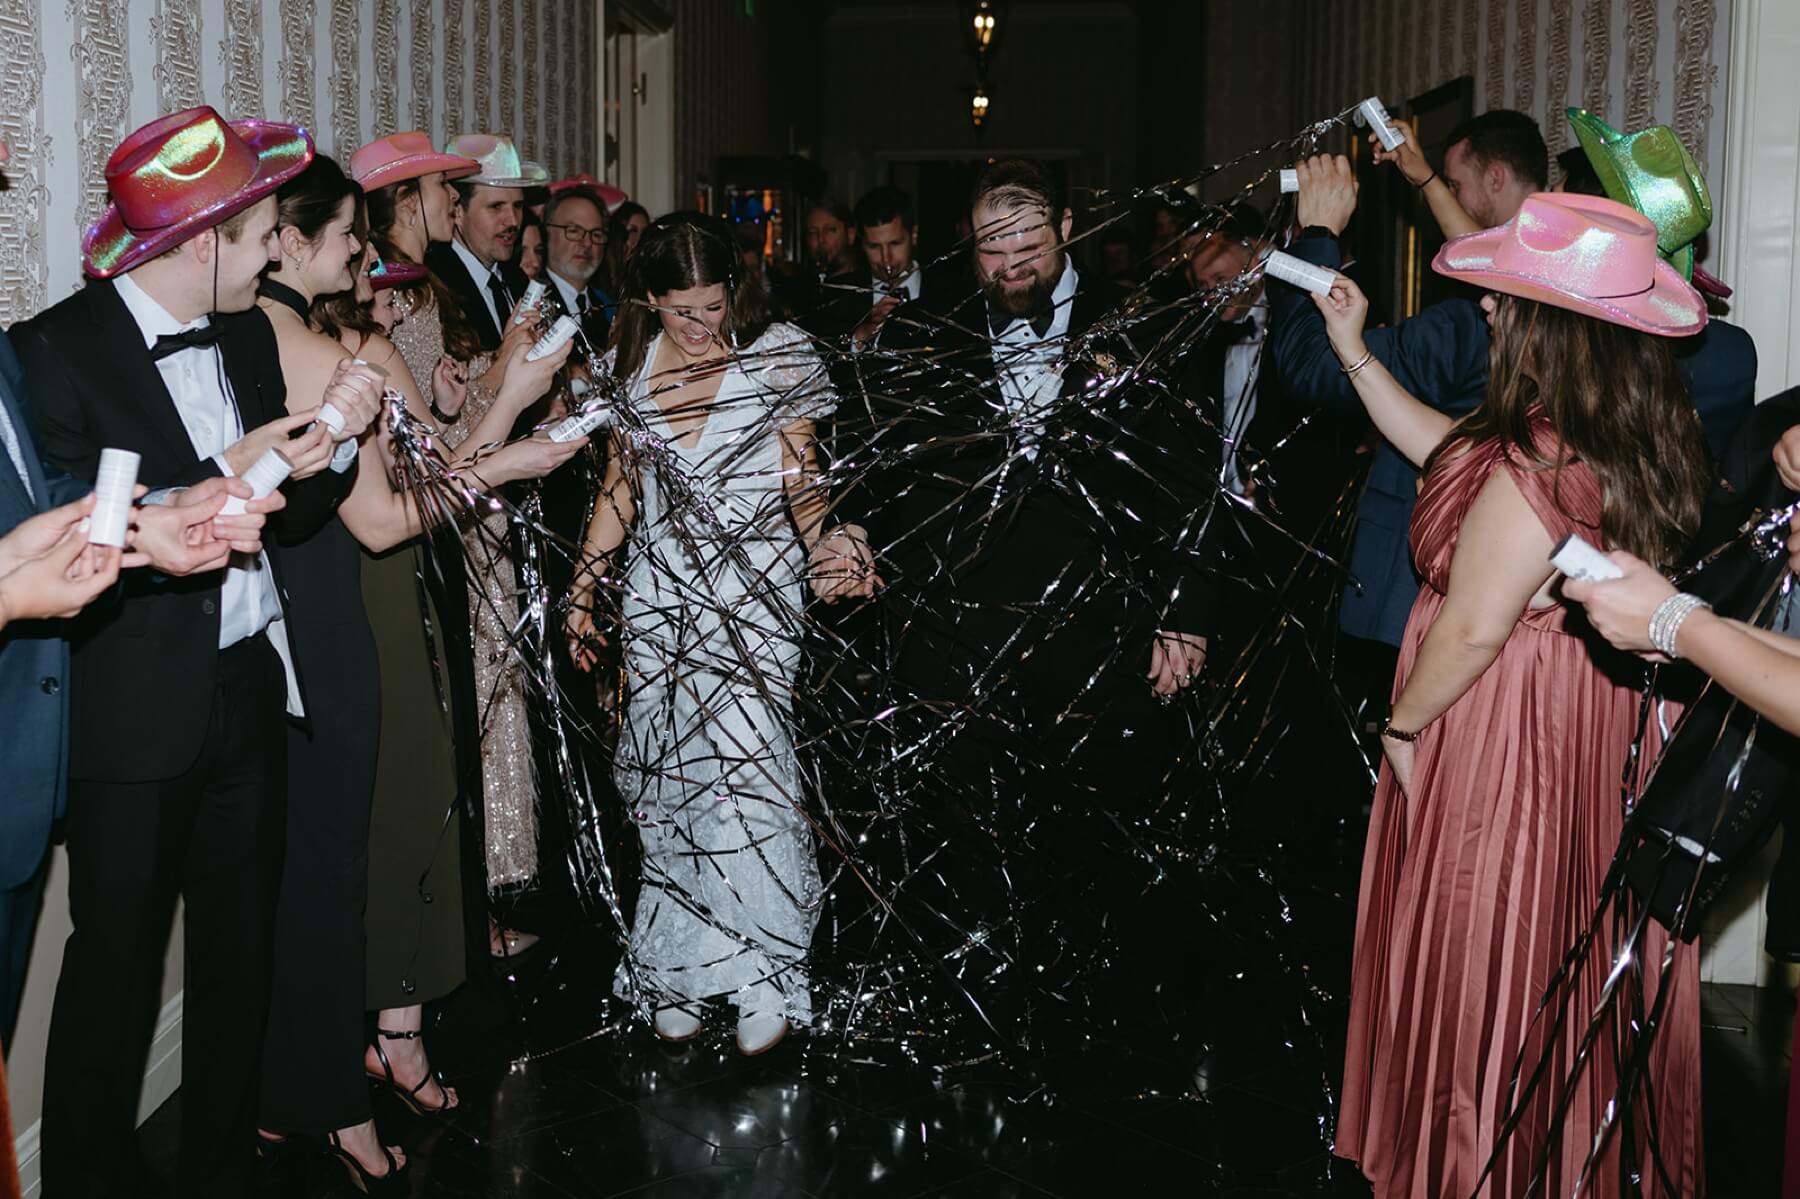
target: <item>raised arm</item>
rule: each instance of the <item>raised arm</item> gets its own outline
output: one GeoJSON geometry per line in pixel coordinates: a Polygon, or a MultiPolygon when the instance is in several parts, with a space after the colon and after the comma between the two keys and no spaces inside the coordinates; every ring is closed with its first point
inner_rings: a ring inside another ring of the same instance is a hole
{"type": "Polygon", "coordinates": [[[1363,330],[1369,302],[1354,282],[1340,274],[1328,295],[1312,297],[1326,322],[1332,349],[1377,429],[1414,467],[1420,467],[1449,432],[1455,422],[1452,417],[1424,403],[1408,392],[1376,358],[1366,343],[1363,330]]]}
{"type": "MultiPolygon", "coordinates": [[[[1486,374],[1488,336],[1478,308],[1470,300],[1454,299],[1430,306],[1390,327],[1364,330],[1365,345],[1407,391],[1432,406],[1453,413],[1468,410],[1478,401],[1486,374]]],[[[1285,390],[1300,402],[1324,407],[1353,408],[1361,403],[1351,380],[1344,376],[1329,341],[1325,322],[1306,291],[1273,279],[1266,284],[1270,308],[1270,352],[1285,390]]],[[[1298,219],[1304,235],[1288,247],[1289,254],[1334,271],[1342,270],[1342,258],[1337,239],[1355,212],[1357,189],[1347,158],[1321,155],[1299,163],[1298,219]]]]}
{"type": "Polygon", "coordinates": [[[1448,183],[1430,164],[1417,144],[1416,135],[1410,123],[1402,123],[1408,138],[1393,151],[1387,151],[1373,133],[1369,137],[1373,158],[1376,163],[1391,161],[1410,185],[1420,190],[1444,236],[1448,239],[1479,231],[1481,226],[1462,206],[1448,183]]]}

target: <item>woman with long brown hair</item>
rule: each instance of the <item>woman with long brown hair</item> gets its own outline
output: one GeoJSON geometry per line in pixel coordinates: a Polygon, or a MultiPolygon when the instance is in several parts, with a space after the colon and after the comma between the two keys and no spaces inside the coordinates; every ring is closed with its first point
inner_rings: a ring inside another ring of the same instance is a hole
{"type": "MultiPolygon", "coordinates": [[[[1599,1001],[1617,947],[1602,929],[1571,986],[1568,1021],[1533,1020],[1541,999],[1593,915],[1622,828],[1621,783],[1638,723],[1640,674],[1586,630],[1559,598],[1549,554],[1570,533],[1671,567],[1687,554],[1709,479],[1704,436],[1667,340],[1704,327],[1705,305],[1657,253],[1655,226],[1627,207],[1596,197],[1533,195],[1510,224],[1450,241],[1433,264],[1440,273],[1484,287],[1493,338],[1486,400],[1460,423],[1409,396],[1368,352],[1361,337],[1368,302],[1345,277],[1318,298],[1335,349],[1380,433],[1425,472],[1410,535],[1423,586],[1407,627],[1363,866],[1344,1087],[1335,1152],[1358,1162],[1379,1196],[1519,1196],[1542,1167],[1547,1195],[1572,1193],[1600,1132],[1611,1131],[1582,1194],[1617,1195],[1628,1163],[1642,1168],[1642,1195],[1698,1195],[1701,1184],[1696,946],[1677,945],[1663,1025],[1652,1048],[1650,1100],[1641,1086],[1628,1113],[1609,1108],[1633,1032],[1615,1024],[1581,1063],[1576,1045],[1599,1001]],[[1504,1144],[1515,1069],[1527,1080],[1541,1061],[1545,1075],[1504,1144]]],[[[1666,939],[1653,927],[1640,946],[1642,1003],[1652,1004],[1666,939]]]]}
{"type": "Polygon", "coordinates": [[[797,632],[807,554],[839,554],[820,533],[827,502],[816,484],[815,423],[835,405],[823,367],[798,329],[769,321],[759,289],[738,285],[736,248],[719,219],[683,212],[651,223],[630,263],[612,348],[596,371],[622,384],[630,409],[616,434],[570,601],[567,630],[577,665],[593,666],[596,594],[605,579],[607,605],[618,602],[628,696],[615,755],[614,778],[641,832],[645,878],[616,992],[651,1013],[658,1036],[680,1042],[700,1033],[702,1001],[727,996],[737,1010],[739,1051],[763,1053],[812,1016],[806,962],[821,886],[795,757],[791,692],[801,650],[797,632]],[[625,577],[608,578],[629,540],[625,577]]]}

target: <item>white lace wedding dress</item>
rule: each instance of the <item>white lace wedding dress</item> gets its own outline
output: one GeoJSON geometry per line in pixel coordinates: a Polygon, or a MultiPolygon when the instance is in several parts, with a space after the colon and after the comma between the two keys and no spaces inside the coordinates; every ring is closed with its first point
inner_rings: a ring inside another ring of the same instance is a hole
{"type": "Polygon", "coordinates": [[[614,984],[619,995],[646,1008],[727,995],[741,1012],[781,1013],[800,1026],[812,1017],[806,960],[817,919],[821,888],[792,733],[792,687],[799,664],[804,553],[791,518],[784,483],[780,429],[792,421],[827,417],[836,403],[823,367],[798,329],[777,323],[734,359],[694,445],[678,444],[652,395],[655,340],[628,395],[639,418],[626,433],[625,469],[635,491],[636,518],[629,535],[621,601],[627,703],[614,763],[615,782],[640,832],[645,873],[626,958],[614,984]]]}

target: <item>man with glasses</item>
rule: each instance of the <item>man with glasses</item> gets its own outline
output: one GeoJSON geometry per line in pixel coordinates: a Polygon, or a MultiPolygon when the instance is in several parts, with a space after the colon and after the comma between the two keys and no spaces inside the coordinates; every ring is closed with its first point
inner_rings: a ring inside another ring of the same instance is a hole
{"type": "Polygon", "coordinates": [[[547,277],[564,312],[576,315],[590,344],[598,351],[604,347],[610,328],[612,299],[591,282],[604,259],[607,242],[606,211],[599,196],[587,188],[577,186],[554,192],[545,209],[547,277]]]}

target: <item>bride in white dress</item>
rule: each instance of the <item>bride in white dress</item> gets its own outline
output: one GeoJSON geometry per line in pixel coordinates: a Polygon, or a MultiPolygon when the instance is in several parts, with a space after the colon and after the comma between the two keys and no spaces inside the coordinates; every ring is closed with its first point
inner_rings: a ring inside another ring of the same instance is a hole
{"type": "Polygon", "coordinates": [[[597,370],[625,384],[629,411],[619,414],[605,478],[587,532],[565,627],[578,665],[594,664],[596,592],[619,608],[627,699],[614,765],[615,782],[641,835],[645,873],[627,956],[614,986],[620,996],[654,1011],[656,1033],[673,1042],[699,1035],[701,1000],[728,996],[738,1010],[738,1048],[763,1053],[812,1016],[806,960],[818,913],[820,884],[791,727],[804,582],[823,600],[871,594],[877,584],[860,528],[825,528],[828,504],[818,484],[814,426],[836,404],[823,366],[800,329],[768,321],[760,294],[733,286],[738,257],[727,227],[715,218],[677,213],[649,226],[632,257],[613,346],[597,370]]]}

